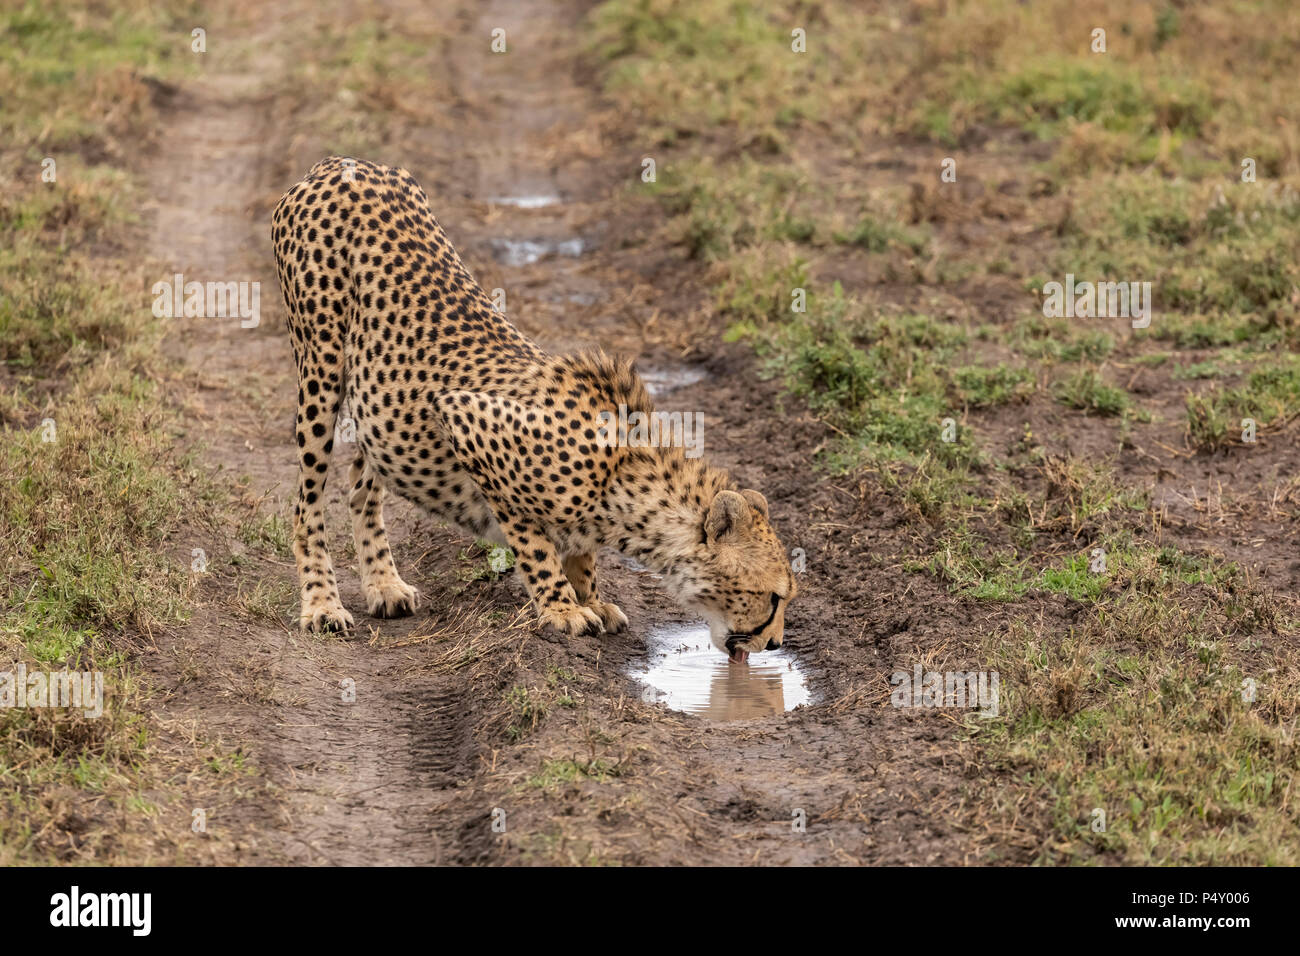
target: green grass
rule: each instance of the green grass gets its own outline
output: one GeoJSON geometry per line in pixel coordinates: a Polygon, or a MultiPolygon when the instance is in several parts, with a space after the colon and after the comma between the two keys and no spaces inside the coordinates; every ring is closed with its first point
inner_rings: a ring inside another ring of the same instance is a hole
{"type": "Polygon", "coordinates": [[[1026,618],[986,641],[985,651],[1001,678],[1000,717],[968,724],[990,760],[1017,775],[1028,801],[1011,805],[1001,793],[989,792],[995,817],[1029,812],[1049,832],[1038,840],[1039,863],[1090,862],[1102,854],[1128,864],[1296,864],[1295,812],[1288,799],[1300,770],[1300,750],[1283,724],[1295,718],[1296,685],[1291,669],[1274,670],[1275,659],[1261,652],[1238,653],[1281,625],[1270,602],[1239,570],[1164,551],[1140,554],[1126,572],[1126,587],[1062,634],[1026,618]],[[1255,701],[1244,700],[1243,683],[1249,677],[1258,687],[1255,701]],[[1091,827],[1098,807],[1106,814],[1104,832],[1091,827]]]}
{"type": "Polygon", "coordinates": [[[158,387],[131,372],[106,365],[87,375],[50,413],[55,441],[45,442],[48,426],[0,430],[0,604],[0,667],[24,660],[30,669],[92,671],[104,674],[106,704],[102,718],[61,710],[0,710],[0,789],[8,794],[0,806],[0,859],[43,860],[67,845],[61,836],[66,818],[50,818],[44,795],[64,787],[111,807],[136,798],[151,758],[147,697],[134,675],[133,650],[143,635],[187,619],[191,576],[163,552],[164,542],[193,510],[188,463],[178,459],[161,424],[158,387]]]}
{"type": "Polygon", "coordinates": [[[163,436],[148,426],[156,415],[157,387],[141,379],[122,373],[101,393],[80,395],[51,416],[56,440],[44,442],[45,428],[4,432],[0,448],[0,511],[4,561],[0,565],[0,579],[11,584],[10,601],[27,620],[38,620],[51,629],[75,629],[84,623],[115,632],[130,624],[144,629],[160,620],[177,619],[178,568],[151,549],[181,522],[184,511],[180,468],[163,436]],[[124,433],[138,437],[136,441],[121,441],[124,433]]]}
{"type": "Polygon", "coordinates": [[[1215,379],[1223,377],[1226,373],[1218,361],[1210,360],[1203,362],[1194,363],[1181,367],[1173,372],[1173,378],[1180,380],[1215,379]]]}
{"type": "Polygon", "coordinates": [[[959,532],[926,563],[913,563],[912,568],[929,570],[948,582],[954,591],[980,600],[1015,602],[1030,594],[1059,594],[1096,607],[1124,595],[1137,569],[1154,566],[1153,576],[1166,584],[1180,583],[1186,585],[1221,583],[1234,579],[1240,573],[1234,565],[1221,566],[1171,549],[1134,548],[1131,544],[1100,544],[1038,569],[1012,552],[989,552],[975,536],[959,532]]]}
{"type": "Polygon", "coordinates": [[[1300,274],[1300,192],[1271,183],[1166,181],[1148,173],[1099,178],[1077,189],[1077,207],[1056,267],[1081,277],[1152,282],[1158,308],[1150,333],[1190,345],[1216,345],[1249,339],[1282,327],[1278,333],[1294,343],[1294,329],[1287,324],[1300,274]],[[1168,312],[1202,321],[1205,333],[1198,340],[1177,328],[1163,329],[1168,312]]]}
{"type": "Polygon", "coordinates": [[[942,140],[953,141],[950,109],[964,111],[966,122],[1016,125],[1045,140],[1055,140],[1083,123],[1102,132],[1112,162],[1133,165],[1149,164],[1169,147],[1164,138],[1172,136],[1175,145],[1199,134],[1214,108],[1209,91],[1193,79],[1174,80],[1149,76],[1115,58],[1089,54],[1069,58],[1054,54],[1025,58],[1004,72],[986,79],[975,73],[953,76],[951,82],[962,89],[957,104],[937,103],[922,107],[926,130],[942,140]]]}
{"type": "Polygon", "coordinates": [[[1285,97],[1273,81],[1290,57],[1281,38],[1297,24],[1296,10],[1281,0],[1234,5],[1229,22],[1216,7],[1178,7],[1165,3],[1080,5],[1054,0],[1027,7],[1012,0],[991,0],[987,3],[960,5],[925,15],[910,33],[911,45],[892,36],[898,54],[882,51],[877,68],[886,73],[896,60],[903,60],[908,95],[896,106],[897,128],[950,146],[989,126],[1011,126],[1057,145],[1054,170],[1062,175],[1089,175],[1154,164],[1167,170],[1202,174],[1221,156],[1235,167],[1243,156],[1255,156],[1266,175],[1274,175],[1289,153],[1285,134],[1271,120],[1285,111],[1285,97]],[[1092,31],[1106,28],[1106,52],[1092,51],[1092,31]]]}
{"type": "Polygon", "coordinates": [[[242,525],[239,532],[241,541],[250,548],[266,548],[284,559],[291,557],[292,530],[290,521],[277,512],[257,516],[242,525]]]}
{"type": "Polygon", "coordinates": [[[882,253],[894,246],[900,246],[917,255],[923,254],[927,247],[926,237],[919,230],[905,227],[898,223],[866,213],[849,230],[834,235],[837,242],[860,247],[872,253],[882,253]]]}
{"type": "MultiPolygon", "coordinates": [[[[1100,362],[1113,353],[1116,345],[1114,335],[1099,329],[1090,329],[1065,319],[1044,317],[1040,312],[1033,312],[1019,319],[1012,328],[1008,342],[1023,356],[1052,363],[1100,362]]],[[[1002,340],[1004,333],[999,329],[990,329],[982,337],[995,341],[1002,340]]]]}
{"type": "Polygon", "coordinates": [[[1292,357],[1285,361],[1267,364],[1249,374],[1242,385],[1227,388],[1216,385],[1201,393],[1188,393],[1186,401],[1189,440],[1201,451],[1216,451],[1243,440],[1247,418],[1255,423],[1256,431],[1284,424],[1300,414],[1300,360],[1292,357]]]}
{"type": "Polygon", "coordinates": [[[280,625],[286,624],[287,608],[292,608],[298,595],[296,583],[286,580],[271,580],[258,576],[249,582],[242,578],[237,581],[235,596],[230,603],[234,609],[252,621],[280,625]]]}
{"type": "Polygon", "coordinates": [[[953,373],[953,388],[961,403],[974,408],[990,408],[1025,400],[1035,391],[1036,377],[1032,369],[1025,367],[1012,367],[1001,363],[995,366],[973,365],[955,369],[953,373]]]}
{"type": "Polygon", "coordinates": [[[377,9],[361,19],[341,13],[313,18],[313,27],[293,42],[301,44],[287,92],[297,100],[299,120],[303,129],[309,129],[321,155],[367,156],[395,149],[412,117],[425,124],[443,98],[429,96],[429,78],[445,58],[447,37],[436,18],[408,19],[398,24],[392,15],[377,9]]]}
{"type": "Polygon", "coordinates": [[[778,11],[747,3],[708,2],[690,3],[679,0],[614,0],[601,5],[592,13],[589,49],[609,66],[609,83],[613,90],[638,99],[653,90],[653,138],[667,144],[681,136],[720,126],[743,131],[746,137],[768,151],[785,149],[788,145],[784,129],[819,109],[812,89],[799,84],[819,68],[814,59],[791,53],[790,20],[778,17],[778,11]],[[750,95],[734,95],[735,90],[750,90],[750,95]]]}
{"type": "Polygon", "coordinates": [[[923,315],[871,315],[836,288],[826,297],[813,297],[807,319],[783,325],[754,329],[750,334],[793,391],[843,433],[863,453],[877,460],[916,461],[921,455],[933,455],[948,463],[969,462],[973,449],[967,430],[955,426],[963,402],[1012,398],[1014,373],[994,372],[989,377],[965,367],[953,371],[952,362],[966,342],[965,332],[923,315]],[[945,421],[951,419],[949,438],[945,439],[945,421]]]}
{"type": "Polygon", "coordinates": [[[520,684],[514,686],[503,696],[508,710],[508,721],[504,732],[510,740],[519,740],[536,730],[554,708],[575,708],[579,699],[569,688],[580,681],[578,675],[569,669],[552,665],[548,670],[544,685],[530,687],[520,684]]]}
{"type": "Polygon", "coordinates": [[[460,549],[458,557],[462,563],[459,573],[460,580],[468,583],[483,580],[493,580],[509,571],[515,566],[516,556],[510,548],[496,545],[486,540],[478,539],[471,548],[460,549]]]}
{"type": "Polygon", "coordinates": [[[545,790],[554,789],[566,784],[573,784],[588,780],[600,783],[606,783],[620,775],[620,770],[618,766],[602,759],[583,760],[571,759],[549,759],[544,761],[539,771],[528,779],[527,786],[545,790]]]}
{"type": "Polygon", "coordinates": [[[168,556],[168,538],[201,514],[199,481],[174,446],[167,400],[157,383],[159,330],[140,298],[141,279],[128,251],[139,239],[130,233],[141,193],[117,163],[148,142],[155,116],[150,78],[165,80],[190,68],[188,16],[134,0],[101,9],[59,1],[11,5],[0,14],[0,85],[7,91],[0,119],[0,152],[10,173],[0,194],[0,358],[7,391],[0,424],[0,666],[102,673],[107,697],[101,718],[57,708],[0,710],[0,860],[7,863],[86,858],[112,862],[132,840],[120,819],[138,820],[154,757],[147,691],[136,676],[134,652],[157,628],[185,621],[192,578],[184,564],[168,556]],[[42,181],[42,158],[56,159],[54,182],[42,181]]]}
{"type": "Polygon", "coordinates": [[[1072,408],[1104,416],[1118,416],[1130,407],[1131,402],[1127,394],[1121,389],[1106,383],[1098,371],[1091,368],[1081,368],[1054,383],[1052,392],[1060,402],[1072,408]]]}
{"type": "Polygon", "coordinates": [[[9,240],[0,248],[0,360],[24,368],[82,363],[101,351],[118,348],[143,335],[149,318],[120,277],[105,275],[105,263],[93,251],[130,220],[123,203],[132,197],[132,185],[117,171],[100,167],[84,167],[71,159],[63,163],[63,174],[71,182],[30,185],[0,199],[0,234],[9,240]]]}
{"type": "Polygon", "coordinates": [[[771,241],[811,242],[818,237],[819,224],[805,208],[811,204],[806,181],[793,169],[776,167],[743,157],[722,167],[709,160],[667,165],[658,174],[653,188],[670,210],[681,214],[680,237],[693,256],[709,260],[726,259],[748,246],[771,241]]]}
{"type": "MultiPolygon", "coordinates": [[[[0,14],[0,88],[7,90],[4,110],[0,112],[0,142],[10,143],[31,163],[51,154],[58,162],[72,151],[88,155],[122,152],[136,136],[149,132],[155,114],[150,87],[144,78],[174,75],[195,65],[189,42],[194,8],[190,3],[157,4],[138,0],[127,0],[96,8],[64,0],[30,1],[10,4],[0,14]]],[[[40,167],[34,165],[29,174],[36,180],[40,167]]]]}

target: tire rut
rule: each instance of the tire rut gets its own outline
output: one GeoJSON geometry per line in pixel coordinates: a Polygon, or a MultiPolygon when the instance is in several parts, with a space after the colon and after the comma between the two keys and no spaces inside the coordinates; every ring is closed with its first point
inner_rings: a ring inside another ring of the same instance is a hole
{"type": "MultiPolygon", "coordinates": [[[[208,826],[244,830],[255,861],[321,864],[424,864],[441,862],[446,852],[433,833],[440,794],[476,765],[472,710],[460,685],[450,679],[409,676],[413,653],[364,643],[300,635],[286,625],[242,620],[237,608],[242,588],[268,587],[272,594],[291,593],[297,579],[292,563],[241,555],[248,570],[238,579],[226,570],[225,559],[239,551],[233,526],[224,540],[201,539],[214,569],[199,585],[202,604],[191,624],[158,643],[176,661],[196,662],[198,675],[173,686],[164,717],[191,720],[241,747],[276,787],[284,801],[258,818],[212,819],[208,826]]],[[[285,187],[279,173],[291,131],[276,122],[273,93],[286,77],[284,29],[310,29],[316,10],[292,4],[261,25],[267,35],[240,38],[256,51],[251,69],[210,69],[174,96],[163,117],[167,143],[150,161],[143,178],[152,185],[149,255],[167,277],[180,272],[187,281],[260,282],[263,322],[247,330],[235,319],[176,319],[163,348],[183,365],[177,399],[195,413],[205,467],[218,476],[248,476],[265,510],[288,516],[297,477],[291,442],[296,390],[292,357],[281,322],[278,283],[272,270],[267,223],[254,213],[270,194],[285,187]]],[[[340,492],[348,464],[340,453],[332,465],[330,521],[340,530],[348,526],[340,492]]],[[[344,598],[352,608],[365,608],[353,572],[336,537],[333,542],[344,598]]],[[[411,633],[418,619],[384,624],[387,637],[411,633]]],[[[233,511],[248,503],[231,487],[233,511]]]]}

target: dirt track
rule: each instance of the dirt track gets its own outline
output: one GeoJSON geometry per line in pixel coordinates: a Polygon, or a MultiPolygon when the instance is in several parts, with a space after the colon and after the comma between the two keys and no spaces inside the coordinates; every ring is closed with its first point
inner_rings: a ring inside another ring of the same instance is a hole
{"type": "MultiPolygon", "coordinates": [[[[651,625],[678,620],[667,596],[612,554],[601,557],[605,587],[633,621],[627,634],[563,641],[511,623],[524,591],[512,578],[466,581],[461,552],[469,543],[391,498],[388,522],[400,570],[425,596],[415,618],[386,623],[365,617],[339,489],[348,451],[335,457],[327,521],[344,601],[358,615],[359,631],[348,640],[302,636],[289,626],[295,569],[286,553],[240,542],[239,521],[289,513],[297,469],[291,441],[296,386],[267,236],[269,205],[320,156],[281,95],[292,55],[291,33],[311,28],[313,8],[293,8],[238,40],[256,49],[253,71],[213,56],[206,76],[171,97],[166,146],[153,157],[147,179],[157,188],[151,257],[188,277],[260,280],[263,318],[256,330],[218,319],[186,324],[168,342],[190,370],[173,386],[207,465],[231,497],[232,525],[173,542],[178,561],[202,546],[210,560],[192,625],[158,639],[157,680],[170,694],[165,719],[198,726],[244,752],[261,784],[224,792],[208,816],[215,860],[328,864],[568,862],[661,863],[916,863],[973,861],[989,839],[952,830],[966,763],[947,718],[884,707],[881,674],[920,653],[948,666],[953,608],[939,608],[940,585],[872,562],[872,553],[899,553],[900,524],[856,490],[819,479],[811,464],[823,428],[758,380],[746,350],[723,344],[708,315],[704,278],[662,238],[656,207],[626,190],[639,173],[640,147],[611,137],[617,121],[583,77],[574,40],[582,10],[562,0],[464,5],[444,18],[452,53],[439,105],[445,128],[403,128],[402,148],[372,159],[409,167],[428,190],[440,219],[483,286],[506,289],[511,319],[548,348],[598,343],[654,364],[699,363],[708,375],[664,398],[665,406],[708,413],[706,455],[767,495],[787,546],[807,549],[808,569],[787,619],[787,644],[810,672],[815,704],[780,717],[719,725],[642,703],[625,669],[642,656],[651,625]],[[500,261],[500,239],[560,240],[582,238],[585,252],[513,267],[500,261]],[[534,730],[510,735],[503,699],[521,685],[551,705],[534,730]],[[563,202],[534,209],[487,203],[490,197],[556,193],[563,202]],[[509,57],[488,53],[489,30],[501,24],[512,41],[509,57]],[[278,604],[279,621],[253,610],[260,596],[278,604]],[[506,832],[493,832],[492,809],[506,811],[506,832]],[[797,809],[808,816],[805,834],[790,826],[797,809]],[[356,688],[355,704],[342,701],[347,680],[356,688]],[[549,777],[546,767],[581,768],[549,777]]],[[[387,7],[393,28],[422,11],[397,3],[387,7]]],[[[1026,851],[1002,833],[1003,859],[1026,851]]]]}

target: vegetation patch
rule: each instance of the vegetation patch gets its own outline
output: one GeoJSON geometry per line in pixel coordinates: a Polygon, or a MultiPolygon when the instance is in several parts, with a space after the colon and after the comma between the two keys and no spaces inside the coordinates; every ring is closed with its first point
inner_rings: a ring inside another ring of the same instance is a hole
{"type": "Polygon", "coordinates": [[[24,4],[0,13],[0,81],[7,91],[0,129],[7,178],[0,203],[0,376],[8,392],[0,417],[0,671],[87,677],[102,684],[102,714],[88,716],[84,707],[43,706],[0,708],[0,862],[9,864],[89,859],[105,862],[126,851],[131,835],[118,824],[127,809],[144,826],[155,811],[144,795],[153,780],[153,729],[148,718],[150,691],[137,675],[134,652],[161,626],[185,621],[194,576],[168,555],[167,538],[202,511],[203,488],[172,438],[170,413],[157,382],[159,331],[139,295],[140,281],[128,257],[138,192],[119,164],[124,142],[148,142],[155,90],[186,67],[190,27],[149,3],[129,2],[98,10],[57,2],[24,4]]]}

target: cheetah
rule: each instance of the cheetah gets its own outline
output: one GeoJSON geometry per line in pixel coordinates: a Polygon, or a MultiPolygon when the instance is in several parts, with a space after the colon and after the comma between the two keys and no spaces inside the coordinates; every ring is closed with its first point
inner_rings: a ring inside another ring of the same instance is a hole
{"type": "Polygon", "coordinates": [[[345,400],[355,427],[356,454],[350,466],[348,495],[357,560],[368,612],[382,618],[413,614],[420,596],[397,572],[384,524],[383,503],[390,490],[476,537],[510,547],[541,625],[572,636],[622,631],[629,622],[618,606],[603,599],[596,578],[596,551],[608,545],[659,573],[666,589],[683,608],[707,620],[714,645],[736,662],[782,644],[785,610],[797,591],[785,551],[770,523],[767,500],[755,489],[738,489],[727,473],[673,447],[650,447],[612,440],[606,425],[619,407],[652,415],[653,403],[630,361],[613,359],[597,349],[564,356],[545,353],[500,313],[466,268],[432,214],[426,194],[407,170],[334,156],[318,163],[280,199],[272,215],[272,239],[298,375],[296,434],[300,468],[293,518],[293,546],[300,582],[300,626],[305,630],[347,630],[355,621],[341,602],[324,532],[324,493],[340,410],[345,400]]]}

